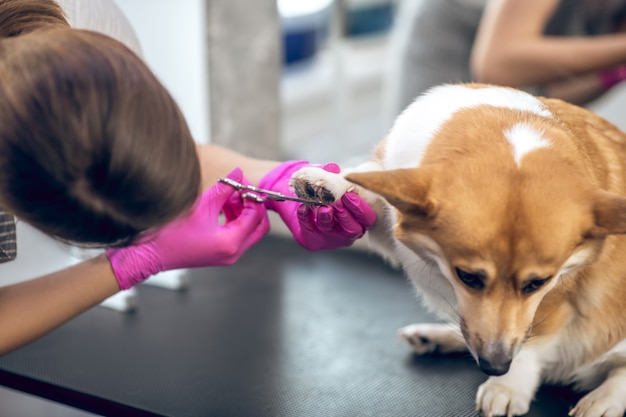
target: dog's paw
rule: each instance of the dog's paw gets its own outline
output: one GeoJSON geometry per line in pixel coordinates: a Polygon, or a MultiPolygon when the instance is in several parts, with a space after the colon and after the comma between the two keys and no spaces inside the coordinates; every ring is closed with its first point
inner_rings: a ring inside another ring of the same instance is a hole
{"type": "Polygon", "coordinates": [[[458,329],[446,324],[438,324],[424,323],[409,325],[402,328],[398,331],[401,338],[406,341],[417,354],[423,355],[433,353],[444,353],[463,352],[467,350],[465,343],[458,329]]]}
{"type": "Polygon", "coordinates": [[[292,176],[289,185],[291,186],[298,197],[320,201],[325,204],[330,204],[339,199],[348,191],[353,191],[355,186],[346,180],[341,175],[326,171],[324,169],[315,167],[305,167],[295,172],[292,176]]]}
{"type": "Polygon", "coordinates": [[[483,417],[507,416],[507,417],[527,415],[533,397],[526,390],[520,389],[503,383],[496,378],[491,377],[480,386],[477,393],[476,402],[477,411],[481,412],[483,417]]]}
{"type": "Polygon", "coordinates": [[[625,387],[616,384],[606,383],[600,386],[583,397],[570,412],[569,415],[573,417],[622,417],[626,411],[625,387]]]}

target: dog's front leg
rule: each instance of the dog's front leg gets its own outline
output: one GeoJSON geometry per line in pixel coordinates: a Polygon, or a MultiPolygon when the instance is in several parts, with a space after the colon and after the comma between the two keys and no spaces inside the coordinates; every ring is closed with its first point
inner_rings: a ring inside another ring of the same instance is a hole
{"type": "Polygon", "coordinates": [[[457,325],[452,324],[432,323],[420,323],[406,326],[401,328],[398,332],[401,338],[411,346],[415,353],[422,355],[433,353],[449,354],[454,353],[467,352],[468,350],[460,330],[457,325]]]}
{"type": "Polygon", "coordinates": [[[541,381],[541,362],[537,352],[529,348],[523,348],[514,359],[509,370],[505,375],[490,377],[479,387],[476,398],[477,410],[482,412],[484,417],[505,416],[520,416],[528,413],[530,404],[541,381]]]}
{"type": "Polygon", "coordinates": [[[305,167],[295,172],[292,176],[290,183],[298,197],[303,198],[307,198],[321,201],[325,203],[332,203],[340,198],[347,192],[353,191],[360,195],[366,202],[376,210],[374,206],[379,205],[380,197],[346,180],[344,176],[352,172],[360,172],[378,170],[383,170],[377,162],[367,162],[355,168],[344,171],[338,174],[326,171],[324,169],[316,167],[305,167]]]}
{"type": "Polygon", "coordinates": [[[626,411],[626,365],[623,365],[610,371],[605,381],[598,387],[583,397],[570,412],[569,415],[575,417],[622,417],[626,411]]]}

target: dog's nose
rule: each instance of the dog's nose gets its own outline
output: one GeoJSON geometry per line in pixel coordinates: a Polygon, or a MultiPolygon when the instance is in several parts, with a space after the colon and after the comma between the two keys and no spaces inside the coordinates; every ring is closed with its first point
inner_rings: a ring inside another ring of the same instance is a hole
{"type": "Polygon", "coordinates": [[[503,375],[507,373],[510,367],[511,363],[511,359],[499,360],[488,360],[480,356],[478,362],[481,371],[490,376],[499,376],[503,375]]]}
{"type": "Polygon", "coordinates": [[[513,356],[513,349],[510,344],[498,340],[484,345],[482,351],[478,352],[478,363],[481,370],[486,374],[492,376],[498,376],[506,374],[509,370],[513,356]]]}

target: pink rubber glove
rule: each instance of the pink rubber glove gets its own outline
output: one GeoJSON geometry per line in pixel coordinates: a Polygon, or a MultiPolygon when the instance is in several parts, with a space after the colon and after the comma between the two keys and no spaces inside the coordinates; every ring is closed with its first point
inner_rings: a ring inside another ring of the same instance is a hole
{"type": "Polygon", "coordinates": [[[608,90],[617,84],[621,82],[626,80],[626,65],[621,65],[616,67],[605,70],[598,73],[598,78],[601,85],[605,90],[608,90]]]}
{"type": "MultiPolygon", "coordinates": [[[[150,276],[159,272],[174,269],[224,265],[230,265],[240,258],[243,253],[262,238],[269,230],[269,222],[264,205],[248,199],[232,199],[240,192],[227,184],[219,183],[203,193],[188,214],[147,235],[138,244],[123,248],[113,248],[106,251],[121,289],[128,289],[141,282],[150,276]],[[225,224],[220,224],[220,212],[227,213],[225,224]],[[231,207],[234,201],[238,201],[238,207],[231,207]]],[[[242,172],[238,167],[227,177],[239,182],[245,181],[242,172]]]]}
{"type": "MultiPolygon", "coordinates": [[[[376,216],[372,208],[355,193],[351,192],[345,194],[342,198],[329,206],[308,206],[302,203],[286,201],[281,202],[266,200],[265,204],[267,208],[276,211],[290,230],[298,243],[305,248],[312,251],[337,248],[349,246],[364,235],[365,231],[375,223],[376,216]]],[[[261,181],[258,187],[294,196],[294,192],[288,184],[293,173],[306,166],[317,166],[334,173],[340,173],[340,168],[337,164],[312,165],[305,161],[288,161],[271,170],[261,181]]]]}

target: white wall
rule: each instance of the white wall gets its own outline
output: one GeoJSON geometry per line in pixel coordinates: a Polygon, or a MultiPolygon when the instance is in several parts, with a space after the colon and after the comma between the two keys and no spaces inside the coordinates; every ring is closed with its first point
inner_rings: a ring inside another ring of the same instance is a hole
{"type": "Polygon", "coordinates": [[[623,82],[616,86],[589,106],[590,109],[614,124],[623,131],[626,131],[626,82],[623,82]]]}
{"type": "Polygon", "coordinates": [[[205,13],[203,0],[186,0],[182,1],[162,0],[115,0],[136,30],[147,63],[174,97],[183,111],[196,141],[203,143],[209,142],[208,74],[207,55],[204,27],[205,13]]]}

